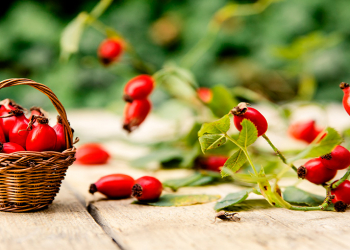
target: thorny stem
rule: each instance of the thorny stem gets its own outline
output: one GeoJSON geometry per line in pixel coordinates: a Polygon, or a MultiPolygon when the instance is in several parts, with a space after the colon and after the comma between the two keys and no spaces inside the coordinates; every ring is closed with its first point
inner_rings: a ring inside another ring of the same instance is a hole
{"type": "Polygon", "coordinates": [[[277,155],[283,162],[284,163],[289,166],[296,172],[297,172],[297,168],[292,164],[288,164],[286,158],[284,156],[274,145],[266,135],[267,134],[263,134],[262,136],[268,143],[275,152],[277,155]]]}
{"type": "Polygon", "coordinates": [[[251,160],[249,155],[246,149],[241,146],[238,142],[229,136],[225,133],[225,137],[239,147],[244,153],[247,159],[253,170],[256,175],[258,175],[258,173],[254,165],[251,160]]]}

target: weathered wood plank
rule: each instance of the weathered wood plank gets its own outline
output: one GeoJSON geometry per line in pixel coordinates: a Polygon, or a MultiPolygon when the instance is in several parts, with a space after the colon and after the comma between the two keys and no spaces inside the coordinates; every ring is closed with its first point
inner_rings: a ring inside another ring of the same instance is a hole
{"type": "Polygon", "coordinates": [[[35,212],[27,213],[16,213],[0,212],[0,249],[13,250],[21,250],[59,249],[90,250],[102,249],[115,250],[120,248],[117,245],[101,228],[90,215],[85,208],[67,188],[64,184],[60,192],[51,206],[47,209],[35,212]]]}
{"type": "MultiPolygon", "coordinates": [[[[349,249],[346,241],[350,227],[347,223],[350,219],[350,213],[318,212],[311,212],[291,211],[283,209],[275,209],[267,206],[239,212],[242,222],[219,222],[212,224],[215,213],[213,209],[214,203],[183,207],[158,207],[144,206],[131,204],[133,199],[115,200],[105,200],[98,194],[93,197],[87,193],[88,185],[103,175],[118,172],[128,173],[135,177],[142,175],[141,171],[124,168],[118,163],[118,167],[112,165],[101,168],[89,168],[77,166],[73,167],[68,174],[67,179],[72,186],[78,190],[90,202],[89,211],[102,228],[124,248],[129,249],[269,249],[307,249],[316,248],[321,246],[332,247],[339,249],[349,249]]],[[[232,185],[226,184],[225,185],[195,188],[186,188],[180,189],[179,193],[196,193],[219,194],[223,196],[230,192],[238,191],[238,188],[232,185]]],[[[168,176],[180,175],[183,171],[163,171],[155,173],[157,177],[164,180],[168,176]]]]}

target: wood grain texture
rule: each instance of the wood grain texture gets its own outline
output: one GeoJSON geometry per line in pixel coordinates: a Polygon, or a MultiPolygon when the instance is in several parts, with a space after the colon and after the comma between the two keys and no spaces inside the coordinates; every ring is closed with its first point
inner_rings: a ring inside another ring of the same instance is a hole
{"type": "MultiPolygon", "coordinates": [[[[134,199],[114,200],[107,200],[97,193],[94,197],[87,193],[87,187],[101,176],[106,174],[119,172],[124,173],[137,177],[144,172],[122,167],[124,165],[112,163],[104,168],[94,167],[90,168],[74,166],[68,172],[67,180],[83,197],[89,205],[89,212],[102,227],[122,248],[129,249],[272,249],[307,249],[325,247],[335,247],[339,249],[348,249],[350,245],[346,242],[350,231],[350,212],[342,213],[316,211],[312,212],[291,211],[289,210],[272,208],[264,203],[258,202],[259,207],[254,206],[239,212],[241,222],[230,222],[218,221],[213,225],[215,213],[213,209],[214,203],[182,207],[156,207],[130,204],[134,199]]],[[[220,194],[223,198],[227,193],[238,191],[239,188],[229,184],[215,186],[191,188],[183,188],[178,191],[179,194],[220,194]]],[[[160,171],[152,174],[163,180],[178,175],[182,175],[187,171],[177,170],[175,171],[160,171]]],[[[322,189],[315,188],[316,193],[321,193],[322,189]]],[[[249,198],[259,197],[254,195],[249,198]]]]}
{"type": "Polygon", "coordinates": [[[13,250],[28,250],[55,249],[94,250],[98,249],[115,250],[119,248],[94,220],[86,210],[86,209],[67,188],[64,183],[60,192],[54,202],[49,208],[37,212],[23,213],[18,213],[0,212],[0,249],[13,250]]]}

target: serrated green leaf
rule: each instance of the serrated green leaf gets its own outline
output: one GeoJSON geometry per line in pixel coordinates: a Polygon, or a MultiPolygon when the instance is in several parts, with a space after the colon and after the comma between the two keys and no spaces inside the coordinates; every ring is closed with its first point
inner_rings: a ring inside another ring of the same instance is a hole
{"type": "Polygon", "coordinates": [[[217,211],[225,209],[229,209],[229,207],[239,203],[247,199],[249,194],[254,190],[252,189],[246,189],[248,190],[243,190],[235,193],[231,193],[227,195],[224,199],[216,203],[217,204],[213,208],[217,211]]]}
{"type": "Polygon", "coordinates": [[[320,205],[324,201],[325,197],[313,194],[305,191],[293,186],[289,186],[291,187],[286,187],[285,191],[283,193],[283,198],[288,202],[295,205],[306,206],[316,206],[320,205]]]}
{"type": "Polygon", "coordinates": [[[257,140],[258,136],[258,132],[256,126],[250,121],[246,119],[244,119],[241,124],[242,125],[242,129],[239,135],[238,141],[237,139],[238,144],[245,148],[252,144],[257,140]]]}
{"type": "Polygon", "coordinates": [[[226,87],[222,85],[217,85],[211,89],[212,91],[212,100],[208,105],[215,116],[220,117],[226,114],[230,110],[234,107],[237,102],[237,101],[226,87]]]}
{"type": "Polygon", "coordinates": [[[230,120],[228,115],[225,115],[220,119],[216,121],[209,123],[204,123],[198,133],[199,138],[205,134],[223,134],[227,132],[229,130],[230,126],[230,120]]]}
{"type": "Polygon", "coordinates": [[[341,143],[343,139],[340,135],[335,129],[328,127],[326,130],[327,135],[319,142],[310,144],[306,149],[302,151],[296,156],[287,160],[288,163],[291,163],[297,160],[302,159],[318,157],[330,153],[335,147],[341,143]]]}
{"type": "Polygon", "coordinates": [[[148,202],[142,201],[144,202],[138,201],[131,202],[134,204],[138,204],[156,206],[166,207],[173,206],[177,207],[178,206],[185,206],[201,204],[212,202],[217,200],[220,199],[220,195],[208,195],[204,194],[200,195],[183,195],[165,194],[160,197],[158,201],[148,202]]]}
{"type": "Polygon", "coordinates": [[[223,169],[222,167],[221,173],[222,177],[230,176],[231,175],[238,171],[243,165],[246,161],[247,160],[245,155],[243,151],[240,149],[239,149],[232,155],[231,155],[225,163],[223,169]]]}
{"type": "Polygon", "coordinates": [[[225,135],[211,134],[205,134],[199,138],[199,140],[203,154],[204,153],[208,150],[217,148],[226,143],[226,139],[225,135]]]}

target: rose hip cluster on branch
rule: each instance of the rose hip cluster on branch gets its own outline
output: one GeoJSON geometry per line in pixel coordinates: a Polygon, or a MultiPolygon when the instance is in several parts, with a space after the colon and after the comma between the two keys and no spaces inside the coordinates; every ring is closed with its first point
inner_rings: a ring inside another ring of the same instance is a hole
{"type": "Polygon", "coordinates": [[[135,129],[145,120],[151,109],[151,103],[148,97],[154,89],[154,80],[151,76],[147,75],[140,75],[131,79],[126,85],[124,89],[124,93],[123,98],[127,103],[125,107],[124,114],[123,128],[130,133],[135,129]]]}
{"type": "Polygon", "coordinates": [[[162,183],[157,179],[153,177],[149,176],[144,176],[136,180],[128,175],[122,174],[113,174],[102,177],[95,183],[90,185],[89,193],[93,194],[98,191],[111,199],[116,199],[127,198],[132,196],[141,201],[153,201],[158,200],[162,192],[163,188],[162,183]]]}
{"type": "Polygon", "coordinates": [[[11,153],[21,151],[35,151],[39,152],[46,151],[56,151],[61,152],[66,149],[66,140],[62,123],[62,119],[58,116],[58,121],[54,128],[48,125],[48,121],[45,111],[38,107],[34,107],[30,109],[31,112],[28,119],[25,114],[23,108],[12,100],[6,99],[0,102],[0,152],[5,153],[11,153]]]}

